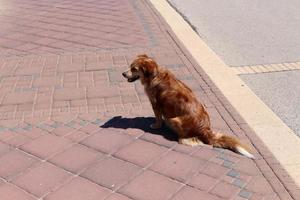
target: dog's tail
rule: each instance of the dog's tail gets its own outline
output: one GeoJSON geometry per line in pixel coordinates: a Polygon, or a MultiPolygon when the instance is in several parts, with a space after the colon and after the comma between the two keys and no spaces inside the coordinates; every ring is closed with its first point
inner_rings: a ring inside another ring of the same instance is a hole
{"type": "Polygon", "coordinates": [[[250,148],[246,145],[242,144],[237,138],[231,136],[225,135],[221,133],[215,133],[213,137],[209,143],[215,147],[216,147],[228,149],[240,154],[249,158],[254,159],[254,157],[250,152],[250,148]]]}

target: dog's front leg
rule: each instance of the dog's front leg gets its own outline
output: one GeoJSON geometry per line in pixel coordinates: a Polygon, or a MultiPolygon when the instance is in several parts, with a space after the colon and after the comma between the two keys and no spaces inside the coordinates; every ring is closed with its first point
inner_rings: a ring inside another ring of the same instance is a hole
{"type": "Polygon", "coordinates": [[[161,111],[157,108],[155,104],[152,104],[153,109],[155,116],[156,120],[155,123],[152,124],[151,123],[150,128],[154,129],[158,129],[162,127],[163,119],[162,120],[162,115],[161,111]]]}

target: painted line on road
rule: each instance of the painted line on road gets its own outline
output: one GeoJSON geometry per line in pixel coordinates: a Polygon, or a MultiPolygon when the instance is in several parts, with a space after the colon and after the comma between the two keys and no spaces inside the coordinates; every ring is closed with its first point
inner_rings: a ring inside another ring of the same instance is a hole
{"type": "MultiPolygon", "coordinates": [[[[155,0],[150,0],[150,1],[167,22],[175,34],[187,49],[196,61],[220,90],[245,121],[254,131],[260,139],[261,139],[287,172],[300,187],[300,140],[296,135],[269,107],[265,105],[263,101],[257,97],[253,91],[245,84],[233,70],[232,67],[227,66],[216,54],[213,50],[209,48],[205,42],[199,37],[179,14],[169,5],[167,1],[155,0]]],[[[275,67],[279,70],[278,66],[275,67]]]]}
{"type": "Polygon", "coordinates": [[[241,66],[233,67],[235,66],[230,66],[235,74],[241,75],[242,74],[254,74],[263,73],[280,72],[285,71],[300,70],[300,62],[295,62],[291,63],[285,63],[267,64],[258,65],[248,66],[241,66]]]}

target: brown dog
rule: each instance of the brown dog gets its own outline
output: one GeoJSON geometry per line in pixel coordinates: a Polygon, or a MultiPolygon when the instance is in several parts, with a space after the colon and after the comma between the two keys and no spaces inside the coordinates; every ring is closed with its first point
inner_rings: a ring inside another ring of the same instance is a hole
{"type": "Polygon", "coordinates": [[[196,98],[191,89],[182,82],[176,79],[174,75],[169,71],[157,65],[157,63],[146,55],[139,55],[132,63],[129,70],[121,74],[130,82],[140,79],[142,84],[144,85],[145,91],[148,96],[153,108],[156,119],[155,123],[151,125],[151,128],[156,129],[160,128],[164,120],[178,135],[179,139],[179,143],[193,146],[203,143],[217,147],[229,149],[250,158],[255,158],[249,151],[249,148],[241,143],[236,138],[218,133],[213,133],[210,126],[210,119],[208,114],[203,106],[196,98]]]}

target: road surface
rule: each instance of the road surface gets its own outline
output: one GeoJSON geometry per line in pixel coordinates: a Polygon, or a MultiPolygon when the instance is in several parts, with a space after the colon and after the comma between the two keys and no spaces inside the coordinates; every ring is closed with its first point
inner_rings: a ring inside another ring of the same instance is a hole
{"type": "MultiPolygon", "coordinates": [[[[282,63],[291,63],[294,65],[300,65],[300,1],[294,0],[287,2],[282,0],[274,1],[261,1],[257,0],[251,1],[243,1],[233,0],[221,1],[213,0],[209,1],[199,0],[169,0],[169,2],[193,27],[198,34],[223,60],[228,66],[232,67],[251,66],[275,64],[276,66],[282,63]]],[[[300,88],[299,86],[300,70],[290,70],[286,71],[278,70],[279,72],[244,74],[240,76],[253,91],[300,137],[300,88]]]]}

